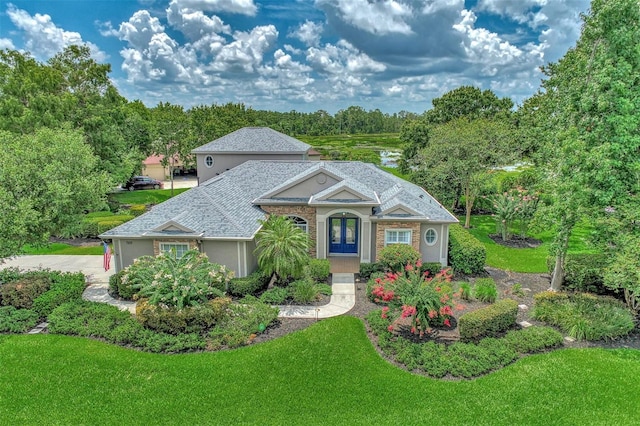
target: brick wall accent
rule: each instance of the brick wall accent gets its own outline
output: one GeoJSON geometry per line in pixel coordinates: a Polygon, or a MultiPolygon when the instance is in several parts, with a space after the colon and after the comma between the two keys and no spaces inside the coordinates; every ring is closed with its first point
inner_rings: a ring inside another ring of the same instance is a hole
{"type": "Polygon", "coordinates": [[[390,229],[395,229],[412,230],[412,239],[411,244],[416,250],[420,250],[420,222],[377,222],[376,231],[376,260],[377,262],[381,250],[385,247],[385,230],[390,229]]]}
{"type": "Polygon", "coordinates": [[[181,243],[185,243],[189,244],[189,249],[199,249],[198,244],[195,240],[179,239],[160,239],[158,240],[154,240],[153,243],[154,256],[158,256],[160,253],[160,243],[175,243],[179,244],[181,243]]]}
{"type": "Polygon", "coordinates": [[[308,231],[310,242],[310,246],[309,253],[312,258],[317,258],[316,247],[317,234],[316,223],[316,208],[308,206],[282,205],[277,206],[259,206],[268,213],[280,216],[297,216],[303,218],[307,221],[308,231]]]}

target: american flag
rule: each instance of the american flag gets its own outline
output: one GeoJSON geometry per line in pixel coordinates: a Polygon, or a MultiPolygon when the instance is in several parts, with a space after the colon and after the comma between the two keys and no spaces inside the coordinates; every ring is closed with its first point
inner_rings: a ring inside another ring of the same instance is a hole
{"type": "Polygon", "coordinates": [[[103,241],[103,264],[105,272],[109,270],[110,268],[111,254],[111,250],[109,246],[106,242],[103,241]]]}

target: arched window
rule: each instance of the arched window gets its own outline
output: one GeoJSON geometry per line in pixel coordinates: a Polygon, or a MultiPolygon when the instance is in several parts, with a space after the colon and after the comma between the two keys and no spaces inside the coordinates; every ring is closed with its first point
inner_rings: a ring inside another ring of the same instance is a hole
{"type": "Polygon", "coordinates": [[[307,221],[303,218],[296,216],[288,216],[289,220],[291,220],[294,224],[294,225],[302,230],[306,233],[308,233],[308,225],[307,221]]]}
{"type": "Polygon", "coordinates": [[[429,246],[433,246],[437,241],[437,232],[434,228],[430,228],[426,230],[424,238],[425,238],[425,243],[429,246]]]}

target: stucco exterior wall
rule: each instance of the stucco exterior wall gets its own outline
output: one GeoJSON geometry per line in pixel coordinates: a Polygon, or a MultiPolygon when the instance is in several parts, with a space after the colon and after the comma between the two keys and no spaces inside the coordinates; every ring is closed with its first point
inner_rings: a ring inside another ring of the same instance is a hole
{"type": "Polygon", "coordinates": [[[242,277],[247,275],[247,257],[246,242],[242,241],[217,241],[207,240],[202,242],[202,250],[207,256],[211,262],[218,263],[227,266],[229,269],[234,271],[236,277],[242,277]]]}
{"type": "Polygon", "coordinates": [[[447,224],[436,224],[422,223],[420,227],[420,250],[423,262],[438,262],[445,266],[447,262],[448,226],[447,224]],[[435,229],[437,236],[437,238],[434,244],[430,246],[426,243],[425,234],[428,229],[435,229]]]}
{"type": "Polygon", "coordinates": [[[229,154],[219,153],[205,154],[196,154],[197,174],[199,183],[203,183],[208,180],[249,160],[295,160],[299,161],[305,159],[305,155],[301,153],[289,154],[257,154],[253,153],[241,154],[229,154]],[[214,162],[213,166],[209,168],[205,164],[205,158],[209,155],[213,156],[214,162]]]}
{"type": "Polygon", "coordinates": [[[154,255],[154,247],[153,240],[149,239],[113,239],[114,263],[116,272],[121,270],[132,264],[136,258],[147,255],[152,256],[154,255]]]}
{"type": "Polygon", "coordinates": [[[289,205],[284,206],[280,205],[278,206],[262,206],[260,207],[268,213],[281,216],[297,216],[306,220],[308,227],[308,233],[310,241],[310,246],[309,253],[312,258],[317,258],[317,252],[316,248],[317,240],[317,229],[316,208],[308,206],[300,205],[301,206],[289,205]]]}

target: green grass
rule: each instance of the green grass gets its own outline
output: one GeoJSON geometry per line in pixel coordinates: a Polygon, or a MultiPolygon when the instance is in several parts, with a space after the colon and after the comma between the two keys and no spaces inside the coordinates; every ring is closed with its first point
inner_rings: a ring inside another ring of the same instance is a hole
{"type": "MultiPolygon", "coordinates": [[[[110,194],[110,197],[122,204],[158,204],[171,198],[171,189],[161,189],[159,190],[148,190],[126,191],[110,194]]],[[[174,196],[179,194],[189,189],[190,188],[174,188],[174,196]]]]}
{"type": "MultiPolygon", "coordinates": [[[[549,248],[554,236],[553,232],[549,230],[541,233],[533,234],[533,237],[542,241],[541,245],[535,248],[520,249],[505,247],[494,242],[488,235],[496,233],[496,227],[494,218],[487,215],[477,215],[471,217],[471,227],[470,232],[485,245],[487,252],[486,265],[515,272],[534,273],[547,273],[546,259],[549,252],[549,248]]],[[[580,224],[575,228],[569,243],[569,253],[582,253],[593,252],[588,245],[588,240],[592,231],[587,224],[580,224]]],[[[462,223],[465,218],[461,218],[462,223]]]]}
{"type": "Polygon", "coordinates": [[[103,254],[103,245],[93,246],[77,246],[61,243],[52,243],[44,247],[40,247],[24,246],[24,254],[31,255],[99,255],[103,254]]]}
{"type": "Polygon", "coordinates": [[[178,355],[155,355],[117,347],[93,340],[52,335],[0,335],[0,418],[7,424],[198,424],[323,425],[418,424],[434,423],[486,425],[539,424],[614,424],[618,425],[637,424],[637,408],[640,403],[640,350],[574,349],[527,357],[504,369],[472,381],[437,381],[403,371],[383,360],[368,340],[362,322],[352,317],[339,317],[322,321],[306,330],[266,343],[231,351],[178,355]]]}

